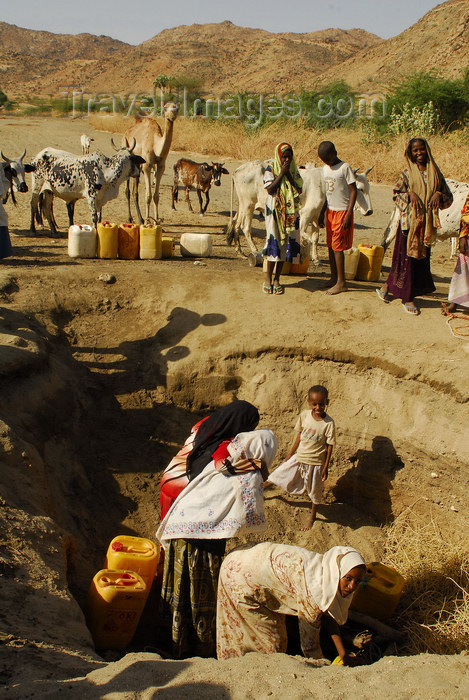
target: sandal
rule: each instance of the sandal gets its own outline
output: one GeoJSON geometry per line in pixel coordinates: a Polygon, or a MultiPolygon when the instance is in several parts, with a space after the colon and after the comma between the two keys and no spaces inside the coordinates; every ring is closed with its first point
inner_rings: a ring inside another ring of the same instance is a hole
{"type": "Polygon", "coordinates": [[[379,299],[385,303],[389,303],[390,299],[389,300],[388,292],[385,292],[381,289],[375,289],[377,295],[379,299]]]}
{"type": "Polygon", "coordinates": [[[411,306],[407,303],[402,302],[402,306],[405,312],[411,315],[415,316],[420,314],[420,312],[418,308],[414,306],[411,306]]]}
{"type": "Polygon", "coordinates": [[[272,294],[273,289],[272,285],[267,285],[269,284],[264,283],[262,288],[264,293],[267,294],[272,294]]]}
{"type": "Polygon", "coordinates": [[[274,285],[273,288],[273,292],[275,295],[279,295],[284,294],[284,287],[280,284],[278,285],[274,285]]]}

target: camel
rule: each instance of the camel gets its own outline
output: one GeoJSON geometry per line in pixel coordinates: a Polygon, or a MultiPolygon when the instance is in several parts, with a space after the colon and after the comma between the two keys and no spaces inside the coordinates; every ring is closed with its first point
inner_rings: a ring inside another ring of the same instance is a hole
{"type": "MultiPolygon", "coordinates": [[[[159,187],[165,168],[166,159],[170,149],[172,139],[174,122],[178,115],[179,107],[173,102],[169,102],[164,105],[164,118],[165,124],[163,133],[158,123],[150,117],[137,117],[133,125],[125,132],[124,139],[126,143],[135,138],[136,144],[133,153],[141,156],[146,160],[140,169],[145,179],[146,189],[146,218],[150,217],[150,203],[153,198],[155,219],[158,220],[159,187]],[[152,198],[151,191],[151,173],[155,168],[155,186],[152,198]]],[[[138,193],[139,177],[132,180],[132,193],[139,224],[144,222],[139,208],[138,193]]],[[[131,212],[130,199],[130,185],[127,181],[126,190],[129,222],[133,221],[131,212]]]]}

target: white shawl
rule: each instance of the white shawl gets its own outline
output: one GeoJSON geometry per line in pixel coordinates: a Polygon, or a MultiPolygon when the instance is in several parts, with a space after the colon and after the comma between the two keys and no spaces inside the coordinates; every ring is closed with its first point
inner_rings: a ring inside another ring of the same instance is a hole
{"type": "MultiPolygon", "coordinates": [[[[265,529],[265,521],[263,491],[263,478],[259,470],[236,475],[222,473],[216,470],[212,460],[205,468],[181,493],[171,507],[156,533],[156,538],[162,542],[172,539],[222,539],[265,529]]],[[[246,458],[263,460],[268,468],[272,464],[277,448],[277,439],[271,430],[258,430],[238,434],[227,448],[233,463],[246,458]]]]}

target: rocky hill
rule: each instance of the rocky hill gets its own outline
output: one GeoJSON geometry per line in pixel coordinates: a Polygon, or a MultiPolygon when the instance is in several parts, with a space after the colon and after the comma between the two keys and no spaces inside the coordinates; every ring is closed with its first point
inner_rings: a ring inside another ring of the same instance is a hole
{"type": "Polygon", "coordinates": [[[258,29],[239,27],[228,21],[217,24],[182,26],[165,30],[138,46],[131,46],[103,36],[97,37],[84,34],[75,36],[54,34],[23,29],[4,23],[0,23],[0,86],[9,94],[35,93],[44,94],[56,93],[65,87],[82,89],[86,92],[149,91],[155,76],[162,73],[179,77],[196,76],[201,79],[205,92],[210,93],[238,90],[285,90],[310,86],[313,80],[325,67],[340,63],[361,49],[372,46],[381,41],[379,37],[359,29],[347,31],[336,29],[300,34],[277,34],[258,29]]]}
{"type": "Polygon", "coordinates": [[[354,87],[365,89],[388,84],[394,79],[417,71],[435,69],[444,77],[454,78],[461,76],[463,70],[469,66],[469,2],[465,0],[449,0],[430,11],[416,23],[397,36],[357,52],[338,66],[334,66],[324,72],[322,79],[327,82],[342,78],[354,87]]]}
{"type": "Polygon", "coordinates": [[[36,95],[59,92],[61,88],[70,84],[79,86],[89,67],[98,66],[115,53],[127,50],[129,45],[106,36],[96,36],[89,34],[68,35],[25,29],[0,21],[0,86],[9,96],[25,94],[36,95]]]}
{"type": "Polygon", "coordinates": [[[363,90],[376,90],[400,76],[419,70],[437,69],[443,76],[456,77],[469,63],[469,0],[449,0],[429,12],[415,24],[397,36],[386,41],[361,29],[346,30],[332,29],[306,33],[272,33],[264,30],[237,26],[228,21],[216,24],[184,25],[163,31],[136,47],[104,36],[53,34],[49,32],[28,30],[0,22],[0,87],[10,96],[55,94],[73,89],[86,92],[123,93],[150,92],[155,75],[165,74],[181,78],[186,76],[198,78],[206,95],[234,94],[239,91],[283,92],[310,88],[320,80],[327,82],[343,78],[352,85],[363,90]]]}

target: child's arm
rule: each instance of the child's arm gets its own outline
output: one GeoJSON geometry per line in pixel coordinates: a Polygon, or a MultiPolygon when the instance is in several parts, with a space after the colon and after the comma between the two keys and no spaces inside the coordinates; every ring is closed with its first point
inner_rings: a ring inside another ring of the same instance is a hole
{"type": "Polygon", "coordinates": [[[324,465],[321,472],[321,478],[322,482],[325,482],[328,477],[328,469],[330,462],[332,453],[333,445],[331,444],[327,444],[326,447],[326,457],[324,465]]]}
{"type": "Polygon", "coordinates": [[[318,218],[318,225],[320,228],[324,228],[325,224],[325,216],[327,208],[327,199],[326,199],[323,206],[318,218]]]}
{"type": "Polygon", "coordinates": [[[267,465],[263,462],[265,461],[261,460],[261,470],[260,468],[261,473],[264,483],[268,481],[269,475],[269,471],[267,465]]]}
{"type": "Polygon", "coordinates": [[[296,436],[293,444],[285,460],[286,461],[292,457],[296,452],[300,442],[301,432],[299,431],[296,436]]]}
{"type": "Polygon", "coordinates": [[[326,612],[322,617],[322,623],[330,636],[336,648],[338,655],[346,666],[352,666],[359,665],[360,661],[347,653],[341,637],[339,626],[335,620],[326,612]]]}
{"type": "Polygon", "coordinates": [[[350,193],[349,203],[347,211],[343,221],[343,226],[344,230],[348,230],[350,228],[352,219],[353,211],[355,205],[357,194],[357,187],[355,182],[348,184],[349,189],[350,193]]]}

